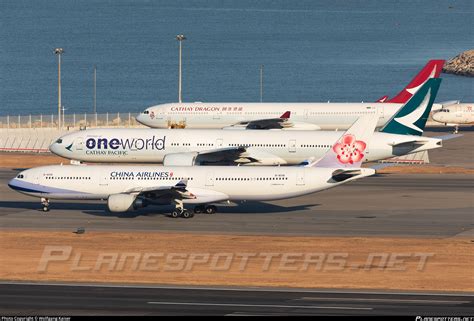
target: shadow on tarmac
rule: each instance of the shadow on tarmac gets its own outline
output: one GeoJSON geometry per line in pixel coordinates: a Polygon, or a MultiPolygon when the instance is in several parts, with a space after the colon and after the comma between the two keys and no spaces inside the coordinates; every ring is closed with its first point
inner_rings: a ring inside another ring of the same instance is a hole
{"type": "MultiPolygon", "coordinates": [[[[163,206],[159,206],[151,205],[145,208],[123,213],[113,213],[108,210],[105,203],[85,203],[55,202],[52,200],[50,208],[51,212],[63,210],[77,210],[89,215],[96,216],[124,218],[133,218],[141,216],[150,216],[167,215],[172,211],[174,207],[169,205],[163,206]]],[[[251,215],[260,214],[283,213],[306,210],[319,206],[321,204],[308,204],[292,206],[281,206],[273,204],[261,202],[255,202],[244,202],[237,205],[217,205],[219,214],[253,214],[251,215]]],[[[43,213],[41,207],[39,200],[37,201],[24,202],[10,201],[0,201],[0,213],[2,208],[33,210],[43,213]]],[[[185,207],[191,211],[194,207],[189,205],[185,207]]]]}

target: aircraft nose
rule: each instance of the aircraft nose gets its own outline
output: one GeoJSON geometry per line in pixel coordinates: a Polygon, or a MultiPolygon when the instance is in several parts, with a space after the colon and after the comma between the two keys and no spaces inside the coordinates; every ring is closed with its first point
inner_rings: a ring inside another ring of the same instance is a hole
{"type": "Polygon", "coordinates": [[[54,154],[59,155],[57,156],[62,156],[60,150],[59,144],[56,142],[52,143],[49,147],[49,150],[54,154]]]}
{"type": "Polygon", "coordinates": [[[11,189],[16,190],[18,189],[17,182],[18,180],[15,178],[11,179],[8,183],[8,185],[11,189]]]}
{"type": "Polygon", "coordinates": [[[434,113],[432,116],[433,120],[440,122],[442,122],[442,116],[440,112],[436,112],[438,113],[434,113]]]}
{"type": "Polygon", "coordinates": [[[67,154],[66,150],[67,150],[71,151],[72,145],[74,144],[67,142],[71,140],[69,138],[68,141],[64,141],[64,138],[59,138],[49,146],[49,150],[54,154],[67,158],[67,154]]]}
{"type": "Polygon", "coordinates": [[[150,126],[149,125],[148,123],[149,119],[148,115],[143,114],[145,113],[141,113],[136,116],[136,121],[146,126],[150,126]]]}

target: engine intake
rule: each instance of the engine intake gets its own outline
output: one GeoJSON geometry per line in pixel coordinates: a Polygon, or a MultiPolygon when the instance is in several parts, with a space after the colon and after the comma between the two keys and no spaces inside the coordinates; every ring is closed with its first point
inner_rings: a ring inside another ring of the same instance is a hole
{"type": "Polygon", "coordinates": [[[146,200],[141,199],[137,199],[135,195],[127,194],[113,194],[109,196],[107,204],[108,208],[111,212],[124,212],[128,211],[132,209],[135,210],[140,208],[148,206],[146,200]]]}

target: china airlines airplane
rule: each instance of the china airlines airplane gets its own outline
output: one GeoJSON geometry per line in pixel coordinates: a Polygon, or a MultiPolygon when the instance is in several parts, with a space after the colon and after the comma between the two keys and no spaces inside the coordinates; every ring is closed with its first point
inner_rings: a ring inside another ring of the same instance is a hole
{"type": "MultiPolygon", "coordinates": [[[[429,79],[438,77],[445,60],[431,60],[403,91],[391,100],[380,98],[385,102],[353,103],[223,103],[170,103],[153,106],[146,109],[135,118],[138,122],[152,128],[162,128],[241,129],[329,130],[345,130],[360,116],[365,114],[369,108],[375,107],[376,113],[380,116],[376,127],[382,127],[415,92],[429,79]],[[291,113],[291,121],[285,116],[291,113]]],[[[435,106],[436,110],[442,106],[435,106]]]]}
{"type": "Polygon", "coordinates": [[[432,119],[436,121],[442,123],[446,125],[455,127],[454,133],[458,133],[459,129],[459,125],[464,124],[474,124],[474,103],[459,103],[446,106],[442,106],[444,107],[432,115],[432,119]]]}
{"type": "Polygon", "coordinates": [[[49,211],[49,199],[95,200],[107,200],[108,209],[113,212],[123,212],[153,204],[159,205],[174,204],[176,208],[170,216],[188,218],[194,215],[184,208],[184,204],[195,204],[194,212],[216,213],[217,207],[211,204],[227,201],[256,200],[262,201],[291,198],[332,188],[374,174],[374,169],[360,167],[369,142],[376,126],[377,118],[376,114],[369,114],[356,121],[320,160],[311,163],[304,167],[266,167],[218,166],[189,166],[183,167],[112,165],[59,165],[39,167],[22,171],[8,183],[9,187],[23,194],[41,198],[44,211],[49,211]]]}
{"type": "MultiPolygon", "coordinates": [[[[51,152],[62,157],[78,161],[94,162],[163,163],[167,166],[218,165],[296,165],[312,158],[318,159],[324,155],[334,142],[342,136],[344,132],[330,131],[293,131],[271,130],[260,131],[252,130],[237,131],[214,129],[186,129],[182,130],[158,129],[93,129],[74,132],[63,136],[50,146],[51,152]]],[[[363,161],[375,161],[442,147],[442,139],[421,136],[439,86],[441,78],[425,84],[395,115],[380,132],[375,132],[366,151],[363,161]]],[[[375,108],[366,109],[366,114],[376,114],[375,108]]]]}

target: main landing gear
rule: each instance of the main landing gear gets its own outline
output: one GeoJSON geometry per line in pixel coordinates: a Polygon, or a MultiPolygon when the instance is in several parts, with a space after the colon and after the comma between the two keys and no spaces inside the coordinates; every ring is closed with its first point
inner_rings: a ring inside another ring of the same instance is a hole
{"type": "Polygon", "coordinates": [[[183,203],[183,201],[179,199],[175,199],[174,201],[175,205],[175,210],[172,211],[170,215],[173,218],[183,217],[184,218],[192,218],[194,215],[194,213],[190,212],[184,208],[183,203]]]}
{"type": "Polygon", "coordinates": [[[194,213],[198,214],[201,213],[209,214],[213,214],[217,212],[217,207],[213,205],[196,205],[194,209],[194,213]]]}
{"type": "Polygon", "coordinates": [[[48,212],[49,211],[49,207],[50,203],[49,204],[49,199],[45,198],[41,198],[42,211],[44,212],[48,212]]]}
{"type": "Polygon", "coordinates": [[[217,212],[217,207],[213,205],[198,205],[194,207],[194,211],[192,212],[189,211],[184,208],[182,200],[176,200],[174,201],[176,208],[171,212],[170,217],[175,218],[181,217],[186,218],[191,218],[196,214],[204,213],[205,214],[213,214],[217,212]]]}

